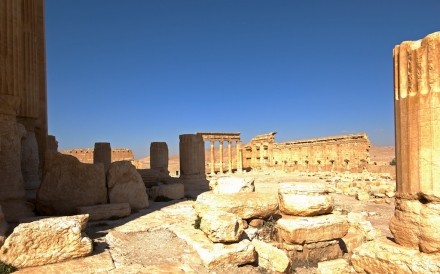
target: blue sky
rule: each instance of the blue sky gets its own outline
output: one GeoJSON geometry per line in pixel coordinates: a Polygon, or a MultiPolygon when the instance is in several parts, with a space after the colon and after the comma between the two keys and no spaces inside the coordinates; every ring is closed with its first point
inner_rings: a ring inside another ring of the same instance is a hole
{"type": "Polygon", "coordinates": [[[371,1],[349,0],[271,0],[129,0],[46,0],[46,37],[49,132],[58,138],[60,149],[92,147],[95,142],[110,141],[113,148],[126,147],[133,149],[137,158],[147,155],[151,141],[166,141],[172,155],[178,152],[179,134],[192,133],[199,131],[241,132],[242,140],[247,143],[254,135],[275,131],[277,142],[350,133],[366,132],[374,145],[394,145],[392,48],[405,40],[416,40],[440,29],[440,0],[409,1],[403,0],[371,1]]]}

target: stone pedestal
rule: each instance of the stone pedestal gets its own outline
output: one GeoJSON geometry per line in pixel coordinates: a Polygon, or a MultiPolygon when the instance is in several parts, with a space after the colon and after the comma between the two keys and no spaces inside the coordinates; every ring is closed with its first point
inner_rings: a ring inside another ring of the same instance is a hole
{"type": "Polygon", "coordinates": [[[102,163],[104,164],[104,170],[107,171],[111,163],[111,158],[112,152],[111,148],[110,143],[106,143],[102,142],[103,143],[95,143],[93,155],[93,164],[102,163]]]}
{"type": "Polygon", "coordinates": [[[438,225],[436,214],[429,213],[436,211],[440,204],[440,100],[440,31],[417,41],[407,41],[395,47],[393,52],[394,62],[395,117],[397,173],[396,212],[391,222],[390,228],[398,244],[420,249],[425,252],[440,252],[440,245],[431,240],[440,238],[440,231],[433,229],[429,229],[429,226],[438,225]]]}

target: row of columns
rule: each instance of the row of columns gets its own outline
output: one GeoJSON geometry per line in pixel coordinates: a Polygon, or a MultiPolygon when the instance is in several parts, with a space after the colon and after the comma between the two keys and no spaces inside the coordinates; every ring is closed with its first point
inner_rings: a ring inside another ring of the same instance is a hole
{"type": "MultiPolygon", "coordinates": [[[[210,173],[213,174],[215,173],[215,142],[218,141],[219,143],[220,163],[219,161],[220,167],[220,173],[223,173],[223,140],[210,140],[210,173]]],[[[237,171],[242,171],[242,160],[241,141],[236,141],[236,153],[237,171]]],[[[228,145],[228,172],[232,174],[232,141],[227,141],[228,145]]]]}

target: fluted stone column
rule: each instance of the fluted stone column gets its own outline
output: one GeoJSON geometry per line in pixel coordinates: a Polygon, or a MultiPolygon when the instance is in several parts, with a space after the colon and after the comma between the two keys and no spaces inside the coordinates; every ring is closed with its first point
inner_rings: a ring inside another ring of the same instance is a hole
{"type": "Polygon", "coordinates": [[[219,147],[220,157],[219,157],[220,159],[220,163],[219,174],[223,174],[223,141],[221,141],[223,140],[219,141],[219,147]]]}
{"type": "Polygon", "coordinates": [[[440,252],[440,232],[437,228],[440,223],[440,174],[440,31],[417,41],[407,41],[395,47],[393,52],[394,60],[395,121],[396,139],[397,178],[396,209],[395,214],[390,224],[390,229],[394,236],[397,243],[419,249],[424,252],[440,252]]]}
{"type": "Polygon", "coordinates": [[[237,172],[241,172],[243,168],[243,164],[242,166],[243,160],[243,156],[241,148],[241,143],[242,142],[238,141],[236,143],[236,148],[237,152],[236,154],[237,168],[237,172]]]}
{"type": "Polygon", "coordinates": [[[166,143],[167,142],[152,142],[150,145],[150,168],[159,171],[165,175],[169,175],[168,166],[169,156],[168,147],[166,143]]]}
{"type": "Polygon", "coordinates": [[[231,141],[228,141],[228,172],[231,173],[232,173],[232,152],[231,141]]]}
{"type": "Polygon", "coordinates": [[[93,164],[102,163],[104,164],[104,170],[107,171],[110,166],[111,162],[111,156],[112,152],[110,143],[104,142],[97,142],[94,147],[93,158],[93,164]]]}
{"type": "Polygon", "coordinates": [[[211,165],[210,163],[211,169],[211,175],[215,174],[215,157],[214,142],[215,142],[214,140],[210,140],[210,159],[211,165]]]}

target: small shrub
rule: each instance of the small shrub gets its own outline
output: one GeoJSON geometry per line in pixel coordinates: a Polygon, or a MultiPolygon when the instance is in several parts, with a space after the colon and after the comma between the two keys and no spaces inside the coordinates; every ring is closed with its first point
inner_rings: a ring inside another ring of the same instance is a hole
{"type": "Polygon", "coordinates": [[[11,273],[17,271],[17,270],[18,269],[13,266],[0,261],[0,274],[6,274],[11,273]]]}
{"type": "Polygon", "coordinates": [[[166,202],[174,200],[172,199],[171,199],[165,196],[160,195],[158,196],[154,199],[154,202],[166,202]]]}
{"type": "Polygon", "coordinates": [[[392,166],[395,166],[396,164],[396,160],[394,157],[390,162],[389,164],[392,166]]]}
{"type": "Polygon", "coordinates": [[[201,222],[202,218],[199,216],[197,216],[197,217],[194,224],[194,228],[196,229],[200,229],[201,222]]]}

